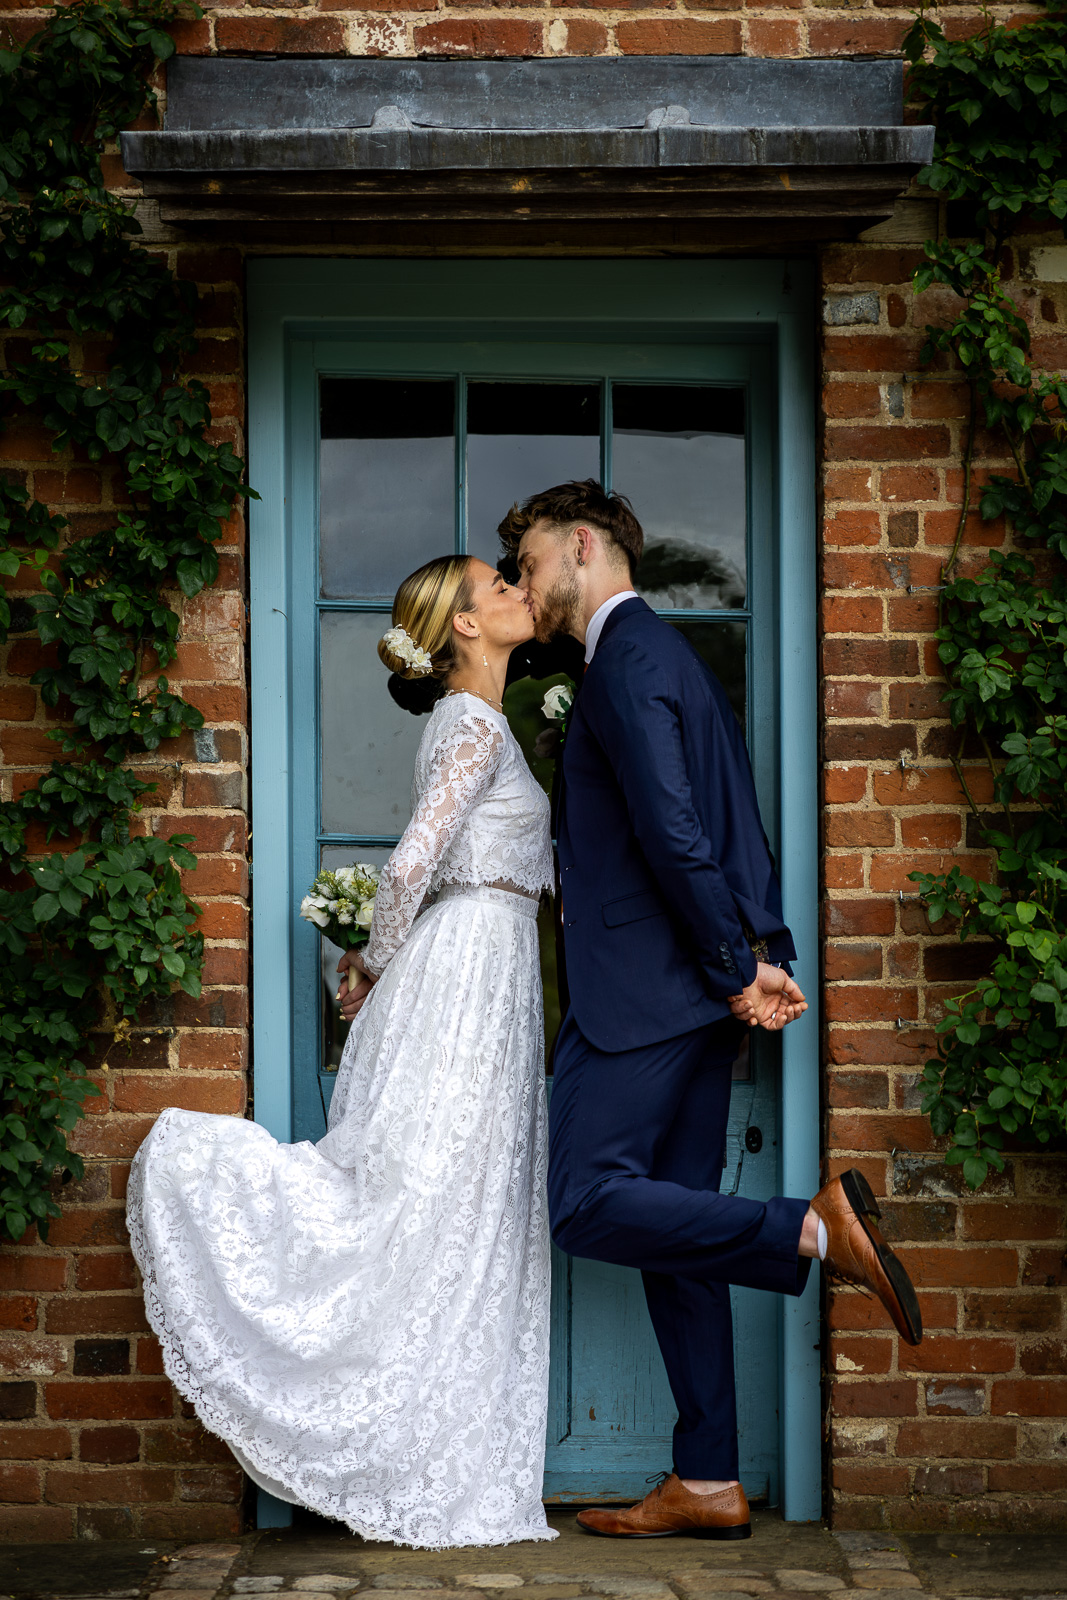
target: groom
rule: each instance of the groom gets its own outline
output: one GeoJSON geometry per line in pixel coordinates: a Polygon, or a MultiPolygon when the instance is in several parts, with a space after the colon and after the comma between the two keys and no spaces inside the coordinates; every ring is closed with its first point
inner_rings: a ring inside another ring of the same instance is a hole
{"type": "Polygon", "coordinates": [[[719,682],[678,630],[656,616],[632,588],[644,534],[627,501],[588,479],[554,487],[514,507],[499,528],[504,548],[516,558],[540,641],[568,633],[584,645],[586,666],[565,738],[557,830],[570,1004],[555,1050],[549,1185],[553,1238],[568,1253],[638,1268],[679,1415],[673,1441],[674,1471],[636,1507],[579,1513],[587,1531],[618,1538],[687,1533],[730,1540],[750,1535],[748,1504],[739,1482],[729,1285],[734,1284],[799,1295],[817,1255],[831,1273],[875,1293],[908,1343],[922,1338],[913,1285],[876,1228],[877,1206],[861,1173],[848,1171],[808,1200],[777,1197],[765,1202],[719,1195],[734,1060],[746,1025],[776,1031],[800,1017],[807,1005],[787,966],[794,953],[742,735],[719,682]]]}

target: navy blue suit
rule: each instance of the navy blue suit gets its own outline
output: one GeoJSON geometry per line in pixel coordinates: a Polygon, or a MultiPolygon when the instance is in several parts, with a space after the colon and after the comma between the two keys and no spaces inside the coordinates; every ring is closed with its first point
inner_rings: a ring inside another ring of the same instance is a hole
{"type": "Polygon", "coordinates": [[[689,1479],[738,1476],[729,1283],[799,1294],[811,1265],[796,1256],[807,1200],[754,1201],[719,1195],[732,1067],[744,1029],[731,1018],[726,1000],[755,978],[754,944],[765,946],[769,960],[786,963],[796,953],[782,914],[780,890],[760,817],[744,739],[719,682],[682,635],[636,597],[610,612],[577,697],[566,738],[557,825],[570,1008],[555,1049],[549,1194],[554,1239],[571,1254],[638,1267],[680,1416],[674,1439],[674,1469],[689,1479]]]}

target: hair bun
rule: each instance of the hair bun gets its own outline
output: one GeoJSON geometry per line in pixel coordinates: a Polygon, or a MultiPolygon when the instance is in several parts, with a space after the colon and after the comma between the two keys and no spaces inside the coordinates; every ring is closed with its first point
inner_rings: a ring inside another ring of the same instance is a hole
{"type": "Polygon", "coordinates": [[[388,690],[395,703],[402,709],[415,716],[428,714],[445,692],[443,684],[435,677],[404,678],[394,671],[388,679],[388,690]]]}

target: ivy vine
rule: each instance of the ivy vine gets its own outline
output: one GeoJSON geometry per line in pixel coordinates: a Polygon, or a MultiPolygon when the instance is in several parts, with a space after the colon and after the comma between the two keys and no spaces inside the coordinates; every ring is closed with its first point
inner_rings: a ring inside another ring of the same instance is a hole
{"type": "Polygon", "coordinates": [[[956,293],[959,309],[945,326],[929,326],[922,360],[949,357],[966,377],[970,395],[962,504],[955,543],[943,570],[937,641],[947,683],[945,698],[959,741],[953,760],[981,841],[994,854],[990,879],[971,877],[956,867],[946,874],[912,873],[933,925],[951,918],[961,939],[977,936],[989,943],[989,975],[951,1001],[937,1026],[938,1054],[924,1068],[924,1109],[972,1189],[1002,1167],[1005,1137],[1039,1147],[1067,1133],[1067,450],[1067,380],[1033,367],[1029,325],[1001,282],[1004,243],[1020,225],[1063,224],[1067,215],[1067,34],[1061,5],[1050,5],[1047,17],[1013,30],[987,23],[971,38],[950,41],[930,15],[920,14],[905,43],[913,89],[937,125],[935,157],[920,180],[968,212],[978,237],[966,243],[929,242],[914,281],[917,293],[938,282],[956,293]],[[959,573],[960,546],[975,499],[985,520],[1003,519],[1012,535],[1012,548],[989,551],[988,564],[976,578],[959,573]],[[979,429],[1013,464],[976,487],[972,464],[979,429]],[[973,798],[963,759],[983,752],[992,776],[992,803],[981,807],[973,798]]]}
{"type": "Polygon", "coordinates": [[[181,362],[194,350],[195,290],[136,244],[140,229],[128,206],[105,188],[101,161],[108,141],[155,103],[149,76],[175,49],[167,25],[200,10],[168,0],[74,0],[56,5],[45,27],[23,47],[0,51],[0,262],[0,324],[19,332],[0,378],[1,425],[29,413],[51,434],[53,448],[111,468],[124,484],[126,504],[103,529],[79,537],[10,473],[0,477],[0,575],[31,596],[18,617],[0,593],[0,643],[14,625],[44,646],[33,682],[56,717],[57,758],[42,778],[0,806],[0,938],[6,979],[0,992],[0,1231],[17,1240],[33,1222],[46,1238],[59,1183],[82,1176],[83,1164],[66,1140],[92,1094],[92,1033],[107,1023],[121,1040],[144,1002],[180,988],[199,995],[204,942],[179,872],[196,865],[191,835],[157,839],[137,814],[152,785],[129,762],[204,721],[200,711],[170,690],[164,671],[176,654],[179,625],[174,593],[193,596],[218,576],[216,543],[242,487],[243,464],[230,444],[211,441],[208,391],[181,374],[181,362]],[[88,352],[105,339],[108,352],[103,370],[89,370],[88,352]]]}

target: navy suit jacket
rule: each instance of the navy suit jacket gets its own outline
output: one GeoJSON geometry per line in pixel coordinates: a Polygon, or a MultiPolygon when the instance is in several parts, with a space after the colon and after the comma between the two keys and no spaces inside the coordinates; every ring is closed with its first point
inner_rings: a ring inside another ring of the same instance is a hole
{"type": "Polygon", "coordinates": [[[768,958],[778,963],[796,955],[792,938],[782,919],[781,893],[758,805],[743,735],[719,681],[681,633],[636,597],[611,611],[579,690],[566,736],[557,824],[567,976],[574,1019],[583,1035],[598,1049],[613,1053],[654,1044],[728,1015],[727,999],[753,980],[757,966],[750,942],[766,941],[768,958]]]}

